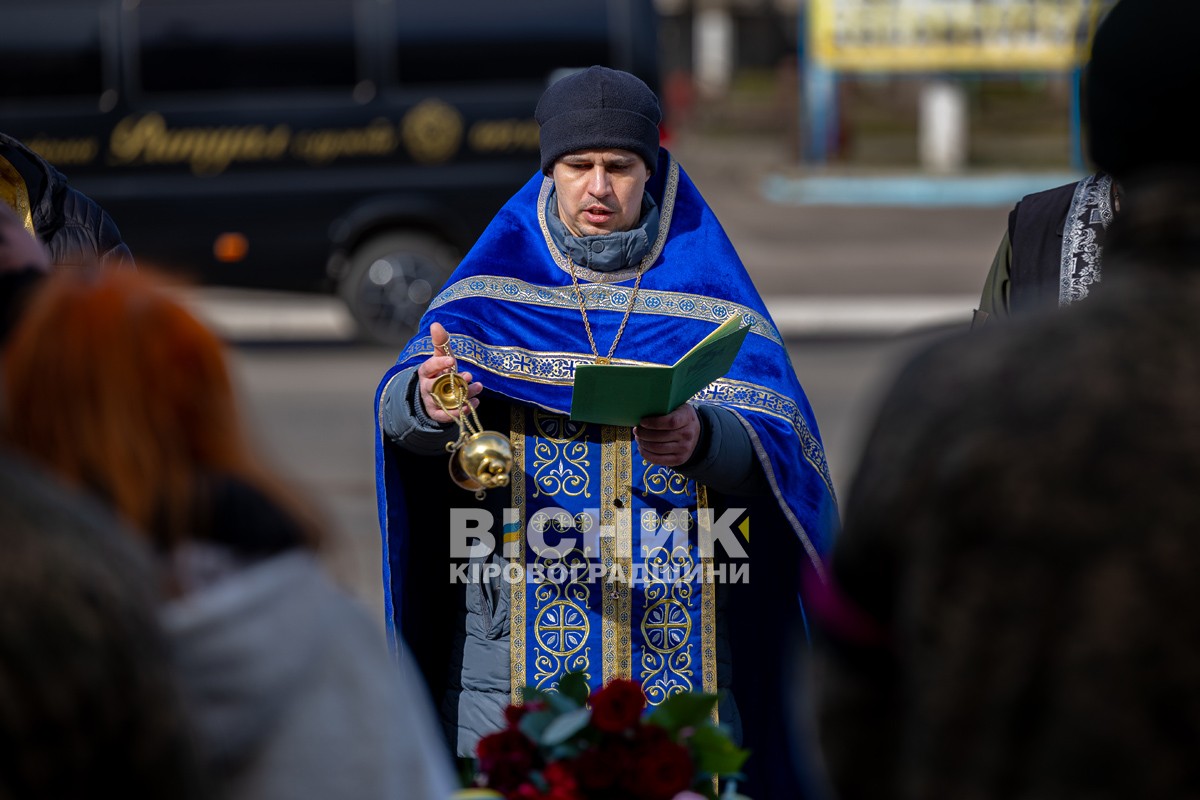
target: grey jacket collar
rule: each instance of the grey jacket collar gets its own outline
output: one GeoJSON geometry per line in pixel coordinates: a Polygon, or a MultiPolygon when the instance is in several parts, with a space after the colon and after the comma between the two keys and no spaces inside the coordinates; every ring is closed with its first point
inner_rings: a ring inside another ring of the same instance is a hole
{"type": "Polygon", "coordinates": [[[546,224],[554,243],[573,263],[585,268],[601,272],[612,272],[637,266],[644,257],[657,237],[660,216],[658,206],[648,193],[644,193],[642,203],[642,214],[637,226],[628,231],[591,236],[576,237],[567,228],[558,215],[556,193],[552,188],[546,200],[546,224]]]}

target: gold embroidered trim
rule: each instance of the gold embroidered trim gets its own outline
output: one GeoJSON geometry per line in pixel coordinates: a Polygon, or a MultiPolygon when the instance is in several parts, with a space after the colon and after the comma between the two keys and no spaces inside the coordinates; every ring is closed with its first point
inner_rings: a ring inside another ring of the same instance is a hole
{"type": "Polygon", "coordinates": [[[632,536],[629,503],[631,464],[631,429],[625,427],[601,426],[602,455],[601,476],[601,560],[605,573],[602,591],[603,682],[607,682],[617,677],[630,678],[632,669],[631,622],[632,536]]]}
{"type": "MultiPolygon", "coordinates": [[[[782,338],[770,320],[753,309],[741,304],[691,293],[641,288],[636,298],[632,297],[632,288],[592,283],[582,287],[584,299],[589,309],[619,313],[628,310],[632,301],[632,314],[646,314],[693,320],[719,325],[735,314],[740,314],[752,333],[766,338],[779,345],[783,344],[782,338]]],[[[463,299],[480,298],[517,304],[577,310],[578,302],[571,286],[545,286],[501,275],[479,275],[457,281],[443,288],[428,307],[434,309],[463,299]]]]}
{"type": "MultiPolygon", "coordinates": [[[[824,581],[825,577],[823,562],[805,529],[783,497],[775,473],[773,465],[752,425],[737,411],[733,411],[749,435],[751,441],[777,503],[800,540],[818,576],[824,581]]],[[[836,496],[831,495],[836,506],[836,496]]]]}
{"type": "Polygon", "coordinates": [[[617,510],[617,557],[622,569],[625,580],[619,584],[617,647],[617,673],[621,678],[632,678],[632,588],[633,584],[632,487],[632,429],[628,427],[615,427],[617,479],[617,490],[623,500],[623,507],[617,510]]]}
{"type": "Polygon", "coordinates": [[[696,401],[717,403],[731,410],[741,409],[772,416],[783,421],[790,426],[799,440],[805,461],[817,471],[831,495],[836,496],[823,445],[810,429],[798,403],[793,398],[758,385],[736,380],[721,379],[711,384],[692,398],[696,401]]]}
{"type": "Polygon", "coordinates": [[[377,415],[377,422],[381,437],[384,436],[383,432],[384,428],[383,419],[383,414],[386,400],[393,384],[405,371],[401,369],[390,377],[379,395],[379,399],[377,415]]]}
{"type": "MultiPolygon", "coordinates": [[[[716,621],[716,604],[715,593],[716,589],[713,574],[713,560],[711,552],[701,558],[702,603],[701,612],[702,688],[703,692],[713,694],[717,693],[717,674],[715,633],[716,621]]],[[[701,537],[711,536],[711,520],[708,513],[709,506],[706,487],[697,483],[697,515],[700,520],[701,537]]],[[[717,705],[713,704],[712,719],[715,724],[719,722],[717,705]]]]}
{"type": "Polygon", "coordinates": [[[542,496],[591,497],[591,484],[585,423],[571,421],[562,415],[533,410],[534,433],[538,437],[533,446],[533,463],[528,467],[532,473],[532,498],[536,499],[542,496]]]}
{"type": "MultiPolygon", "coordinates": [[[[403,371],[391,375],[379,396],[377,415],[377,436],[385,447],[387,439],[384,429],[383,421],[384,401],[392,384],[403,371]]],[[[385,490],[382,501],[383,507],[381,516],[384,521],[389,520],[389,512],[387,500],[387,493],[385,490]]],[[[394,614],[396,599],[392,591],[392,586],[387,586],[388,591],[391,597],[391,606],[388,610],[390,614],[394,614]]],[[[387,580],[391,581],[392,577],[387,554],[384,552],[384,567],[387,571],[387,580]]],[[[395,645],[395,639],[401,635],[398,629],[394,629],[392,644],[395,645]]],[[[384,539],[385,545],[389,538],[385,533],[384,539]]],[[[395,619],[388,619],[390,627],[395,619]]]]}
{"type": "Polygon", "coordinates": [[[517,404],[512,404],[510,415],[510,440],[512,448],[513,466],[511,473],[511,497],[518,527],[515,532],[503,531],[504,547],[513,547],[509,563],[516,566],[520,576],[509,576],[510,584],[510,691],[512,704],[522,704],[521,689],[526,685],[526,587],[524,566],[526,518],[525,487],[525,409],[517,404]],[[515,539],[510,544],[509,535],[514,535],[515,539]]]}

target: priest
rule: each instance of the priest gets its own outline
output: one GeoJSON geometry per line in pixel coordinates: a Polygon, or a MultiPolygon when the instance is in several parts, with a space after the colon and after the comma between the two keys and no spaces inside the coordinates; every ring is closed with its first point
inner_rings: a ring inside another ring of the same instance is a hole
{"type": "Polygon", "coordinates": [[[503,207],[431,304],[416,334],[380,383],[376,398],[378,499],[383,537],[387,624],[412,646],[420,673],[438,700],[451,745],[467,758],[479,737],[503,725],[503,710],[527,684],[551,690],[567,672],[584,672],[594,687],[620,676],[640,681],[651,707],[682,691],[719,693],[718,717],[752,752],[745,791],[760,798],[809,795],[797,758],[790,665],[804,637],[801,578],[821,577],[838,520],[833,488],[814,415],[791,366],[782,338],[720,224],[680,165],[659,145],[659,101],[641,79],[597,65],[552,83],[538,103],[541,170],[503,207]],[[595,424],[570,418],[574,370],[584,364],[671,364],[733,315],[740,315],[749,332],[729,372],[665,415],[644,417],[633,427],[595,424]],[[508,437],[512,464],[479,476],[447,453],[480,428],[508,437]],[[437,380],[450,371],[462,378],[458,395],[437,380]]]}

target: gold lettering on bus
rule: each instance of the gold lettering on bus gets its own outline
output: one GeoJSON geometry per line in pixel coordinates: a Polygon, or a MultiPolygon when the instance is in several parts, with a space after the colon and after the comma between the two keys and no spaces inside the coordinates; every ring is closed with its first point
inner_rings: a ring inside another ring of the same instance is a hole
{"type": "Polygon", "coordinates": [[[291,148],[292,154],[298,158],[313,164],[324,164],[339,158],[389,155],[398,148],[399,136],[396,128],[388,119],[378,118],[363,128],[301,130],[296,132],[291,148]]]}
{"type": "Polygon", "coordinates": [[[291,140],[291,131],[285,124],[268,127],[264,125],[180,128],[170,129],[161,115],[153,113],[123,118],[114,128],[109,142],[109,162],[116,165],[139,164],[166,164],[187,163],[196,175],[213,175],[221,173],[235,161],[278,160],[285,155],[291,140]]]}
{"type": "Polygon", "coordinates": [[[468,134],[468,143],[472,150],[483,153],[537,150],[539,146],[539,133],[537,121],[533,119],[481,120],[472,126],[468,134]]]}
{"type": "Polygon", "coordinates": [[[440,100],[432,98],[421,102],[409,110],[400,122],[400,133],[405,146],[415,161],[423,163],[436,163],[448,160],[456,154],[462,141],[463,125],[462,116],[456,108],[440,100]]]}
{"type": "Polygon", "coordinates": [[[52,164],[61,167],[88,164],[95,159],[99,151],[99,142],[95,137],[67,139],[62,139],[38,136],[25,141],[28,146],[52,164]]]}

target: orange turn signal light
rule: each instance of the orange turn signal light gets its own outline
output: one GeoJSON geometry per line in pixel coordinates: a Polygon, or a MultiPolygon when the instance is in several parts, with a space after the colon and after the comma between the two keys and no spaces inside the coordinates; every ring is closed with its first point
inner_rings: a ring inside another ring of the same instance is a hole
{"type": "Polygon", "coordinates": [[[234,232],[227,232],[219,235],[214,241],[213,250],[214,255],[217,260],[224,263],[235,263],[244,260],[248,253],[249,244],[247,239],[243,234],[234,232]]]}

